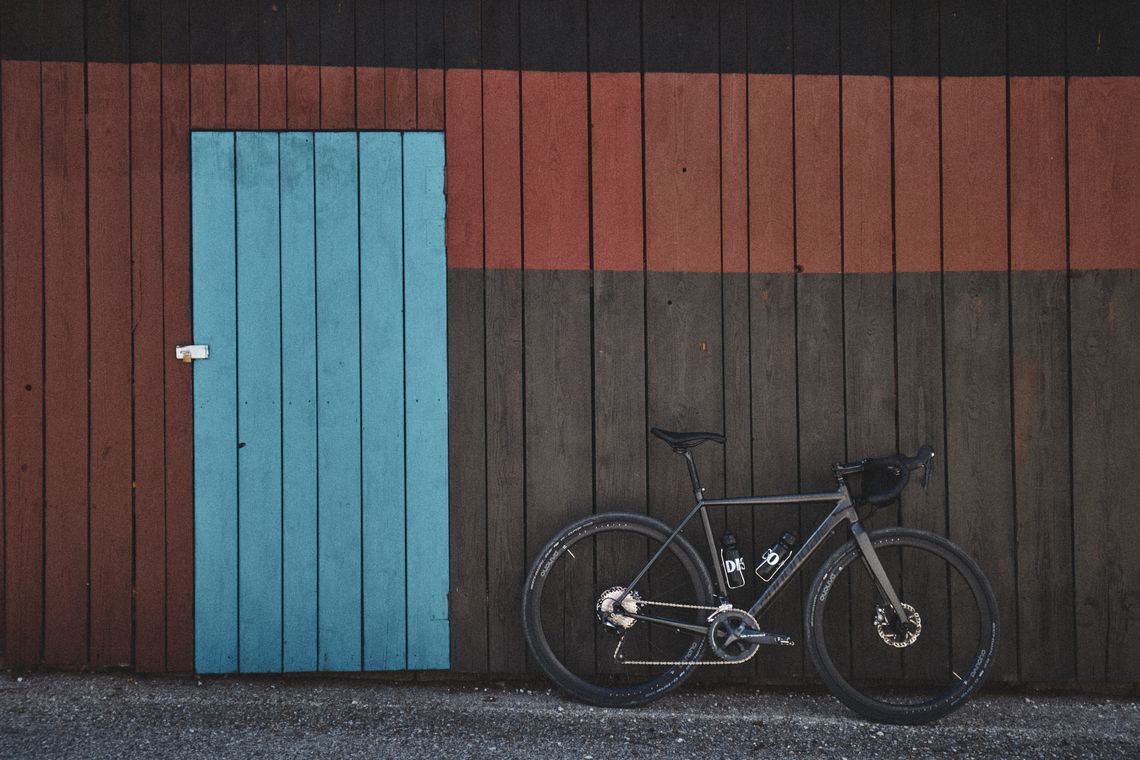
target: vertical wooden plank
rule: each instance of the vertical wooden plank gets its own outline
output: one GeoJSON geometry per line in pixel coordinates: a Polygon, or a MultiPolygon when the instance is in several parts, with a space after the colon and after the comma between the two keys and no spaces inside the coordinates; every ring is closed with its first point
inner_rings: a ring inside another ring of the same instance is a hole
{"type": "Polygon", "coordinates": [[[189,49],[191,101],[192,106],[191,125],[193,129],[223,129],[226,125],[226,92],[227,88],[225,64],[226,41],[225,28],[227,3],[218,0],[189,3],[189,49]]]}
{"type": "Polygon", "coordinates": [[[280,130],[286,127],[286,57],[287,47],[286,6],[276,0],[258,0],[259,5],[258,58],[258,128],[268,130],[280,130]]]}
{"type": "MultiPolygon", "coordinates": [[[[527,529],[526,544],[528,559],[563,523],[592,511],[591,386],[589,288],[589,212],[585,4],[520,3],[522,118],[523,303],[524,341],[527,529]]],[[[568,621],[568,636],[587,638],[594,633],[588,621],[568,621]]],[[[592,579],[581,578],[574,591],[592,587],[592,579]]]]}
{"type": "Polygon", "coordinates": [[[322,129],[353,129],[356,124],[354,67],[355,63],[354,28],[355,4],[353,0],[322,0],[320,12],[320,124],[322,129]]]}
{"type": "Polygon", "coordinates": [[[283,670],[288,671],[313,671],[317,669],[317,539],[317,342],[314,165],[314,137],[312,133],[292,132],[280,135],[281,303],[281,344],[289,349],[289,359],[281,364],[282,402],[282,574],[283,670]]]}
{"type": "Polygon", "coordinates": [[[193,434],[192,369],[174,359],[170,347],[194,337],[191,323],[189,73],[186,5],[174,1],[162,4],[162,39],[164,62],[162,69],[162,206],[164,361],[165,390],[166,552],[166,651],[168,671],[187,672],[194,669],[194,616],[193,434]]]}
{"type": "Polygon", "coordinates": [[[86,156],[84,113],[84,76],[82,63],[45,63],[42,68],[43,108],[43,198],[45,218],[57,221],[44,225],[43,255],[44,337],[44,616],[44,663],[55,666],[80,667],[87,661],[88,576],[87,555],[88,521],[87,484],[87,293],[86,156]]]}
{"type": "Polygon", "coordinates": [[[357,670],[361,668],[361,541],[360,382],[357,151],[357,136],[351,133],[332,132],[315,135],[316,270],[318,362],[317,366],[318,508],[318,670],[357,670]]]}
{"type": "Polygon", "coordinates": [[[444,51],[444,0],[418,0],[417,7],[416,93],[417,103],[416,128],[420,130],[442,130],[444,125],[443,81],[444,51]]]}
{"type": "Polygon", "coordinates": [[[999,679],[1015,679],[1017,670],[1016,556],[1011,427],[1007,212],[1006,207],[1005,83],[1003,78],[948,78],[942,82],[942,136],[944,279],[947,465],[950,537],[977,559],[993,583],[1004,627],[993,674],[999,679]]]}
{"type": "MultiPolygon", "coordinates": [[[[595,510],[645,513],[648,507],[646,455],[644,218],[642,180],[641,77],[641,5],[635,1],[602,2],[589,2],[590,129],[593,265],[592,281],[594,474],[595,510]]],[[[594,557],[594,590],[627,583],[646,557],[597,552],[594,557]]],[[[622,667],[614,662],[612,637],[596,628],[594,657],[600,671],[618,672],[622,667]]]]}
{"type": "Polygon", "coordinates": [[[487,475],[487,532],[489,546],[497,547],[487,553],[488,621],[488,671],[513,672],[526,668],[526,650],[521,631],[516,623],[526,565],[524,468],[525,452],[523,382],[523,302],[520,141],[517,3],[499,3],[484,22],[488,29],[483,45],[484,54],[501,60],[510,70],[484,70],[482,76],[483,159],[485,274],[484,282],[487,475]]]}
{"type": "Polygon", "coordinates": [[[132,460],[131,401],[131,315],[127,304],[131,303],[129,138],[129,88],[127,68],[120,64],[88,64],[89,213],[98,223],[90,226],[89,255],[89,303],[92,334],[101,336],[99,350],[92,352],[90,360],[91,425],[90,456],[91,520],[91,665],[124,665],[131,661],[132,575],[132,460]]]}
{"type": "MultiPolygon", "coordinates": [[[[407,660],[407,580],[404,529],[408,519],[405,510],[404,323],[404,278],[402,146],[400,136],[391,132],[360,134],[360,206],[362,462],[363,512],[363,606],[364,670],[403,670],[407,660]]],[[[419,593],[419,585],[411,584],[415,593],[419,593]]]]}
{"type": "MultiPolygon", "coordinates": [[[[897,399],[895,380],[894,287],[893,279],[890,79],[866,74],[890,71],[889,2],[876,2],[856,6],[844,14],[841,41],[842,74],[841,79],[843,238],[843,302],[846,432],[847,458],[882,455],[897,450],[897,399]]],[[[851,581],[852,604],[851,639],[853,672],[863,678],[869,673],[896,679],[903,677],[901,653],[883,645],[869,621],[874,612],[875,592],[868,576],[854,576],[851,581]]],[[[876,513],[878,524],[897,524],[898,506],[891,505],[876,513]]],[[[897,557],[884,556],[888,573],[902,579],[897,557]]]]}
{"type": "Polygon", "coordinates": [[[166,607],[166,508],[165,468],[166,444],[162,420],[164,411],[163,375],[167,352],[163,331],[162,182],[162,71],[158,63],[134,64],[131,77],[131,220],[133,332],[134,417],[135,547],[135,669],[145,672],[160,672],[165,669],[166,607]]]}
{"type": "Polygon", "coordinates": [[[1071,224],[1070,237],[1072,268],[1140,268],[1140,226],[1136,210],[1140,187],[1140,139],[1133,128],[1134,118],[1140,107],[1140,79],[1132,77],[1082,77],[1070,79],[1068,111],[1070,177],[1069,182],[1071,224]]]}
{"type": "Polygon", "coordinates": [[[481,81],[479,70],[449,69],[446,81],[446,179],[449,208],[446,233],[448,265],[447,297],[449,416],[449,474],[451,585],[449,613],[452,624],[451,668],[469,673],[487,670],[487,515],[484,350],[483,193],[481,81]]]}
{"type": "MultiPolygon", "coordinates": [[[[1073,457],[1077,663],[1077,678],[1086,681],[1135,683],[1140,669],[1137,643],[1129,633],[1138,612],[1132,581],[1140,574],[1140,563],[1133,548],[1140,532],[1130,504],[1127,468],[1119,465],[1117,456],[1136,452],[1140,407],[1135,396],[1135,381],[1140,365],[1135,347],[1140,339],[1140,276],[1134,269],[1074,270],[1071,283],[1073,374],[1073,457]]],[[[1070,119],[1078,118],[1077,112],[1070,111],[1070,119]]]]}
{"type": "Polygon", "coordinates": [[[437,315],[446,308],[446,265],[444,243],[445,201],[443,191],[444,152],[443,135],[436,132],[404,135],[405,355],[405,392],[407,507],[407,551],[415,593],[408,594],[408,667],[414,669],[444,669],[449,667],[448,568],[446,553],[448,476],[446,463],[432,454],[445,448],[447,436],[446,327],[437,315]]]}
{"type": "MultiPolygon", "coordinates": [[[[594,255],[593,283],[595,480],[596,511],[647,511],[644,298],[644,224],[642,180],[642,121],[640,59],[641,12],[638,2],[594,2],[590,3],[590,112],[592,220],[594,255]]],[[[604,557],[598,557],[598,572],[605,572],[604,557]]]]}
{"type": "Polygon", "coordinates": [[[408,130],[416,128],[417,105],[416,48],[416,0],[387,0],[384,5],[385,101],[385,124],[387,129],[408,130]]]}
{"type": "Polygon", "coordinates": [[[225,96],[226,126],[231,129],[258,129],[259,111],[258,32],[259,23],[257,0],[234,0],[227,3],[224,12],[225,58],[225,96]]]}
{"type": "MultiPolygon", "coordinates": [[[[1013,415],[1018,584],[1019,680],[1060,681],[1076,676],[1073,571],[1068,275],[1066,242],[1065,79],[1058,76],[1023,76],[1009,79],[1010,283],[1013,415]]],[[[1060,73],[1065,67],[1064,25],[1066,10],[1063,2],[1010,5],[1012,30],[1009,66],[1019,73],[1042,73],[1046,66],[1060,73]]]]}
{"type": "Polygon", "coordinates": [[[194,453],[195,669],[201,673],[234,672],[238,666],[237,529],[237,400],[234,383],[237,371],[236,272],[234,185],[234,134],[223,132],[193,132],[191,201],[193,210],[192,249],[194,253],[193,279],[194,341],[211,345],[211,359],[194,363],[194,453]]]}
{"type": "MultiPolygon", "coordinates": [[[[646,73],[644,87],[647,278],[646,302],[648,414],[650,424],[673,429],[721,430],[723,423],[722,345],[720,295],[719,148],[717,76],[710,74],[646,73]]],[[[681,517],[692,489],[680,460],[665,446],[653,440],[648,452],[651,513],[667,521],[681,517]]],[[[723,489],[723,451],[719,448],[702,450],[698,456],[703,479],[711,496],[723,489]]],[[[647,56],[650,43],[647,24],[647,56]]]]}
{"type": "Polygon", "coordinates": [[[364,2],[356,7],[355,26],[355,49],[356,127],[362,130],[384,129],[384,7],[382,3],[364,2]]]}
{"type": "MultiPolygon", "coordinates": [[[[748,122],[747,99],[745,3],[734,0],[720,4],[720,65],[723,72],[720,76],[720,158],[722,306],[724,345],[724,395],[725,471],[724,491],[726,495],[752,493],[752,456],[749,299],[748,200],[748,122]]],[[[726,514],[727,526],[735,532],[750,562],[760,547],[750,546],[755,514],[750,510],[726,514]]],[[[747,596],[754,600],[756,588],[749,582],[747,596]]]]}
{"type": "Polygon", "coordinates": [[[278,154],[277,133],[240,132],[236,137],[237,310],[238,476],[238,582],[239,672],[269,672],[282,670],[282,596],[281,541],[275,537],[282,535],[282,488],[281,369],[283,350],[281,340],[280,241],[278,154]]]}
{"type": "Polygon", "coordinates": [[[3,221],[4,406],[5,484],[5,662],[32,665],[42,657],[43,576],[43,368],[43,269],[41,141],[41,75],[39,62],[4,60],[0,66],[0,89],[4,118],[2,127],[3,221]],[[12,192],[13,187],[25,188],[24,192],[12,192]]]}
{"type": "Polygon", "coordinates": [[[1136,198],[1140,196],[1140,174],[1137,170],[1140,144],[1132,124],[1140,106],[1140,87],[1134,78],[1096,78],[1070,79],[1068,104],[1071,281],[1073,474],[1077,676],[1080,680],[1129,682],[1137,679],[1136,643],[1127,634],[1129,621],[1136,619],[1136,604],[1128,585],[1137,575],[1136,553],[1131,550],[1137,535],[1134,513],[1122,495],[1128,493],[1128,471],[1116,462],[1137,450],[1137,405],[1135,397],[1138,283],[1136,198]]]}
{"type": "MultiPolygon", "coordinates": [[[[798,470],[795,329],[793,125],[792,32],[792,5],[784,4],[758,13],[750,6],[747,22],[748,70],[748,138],[750,355],[753,488],[759,493],[786,493],[796,491],[798,470]]],[[[752,542],[757,552],[767,549],[784,530],[798,527],[798,507],[775,507],[755,512],[752,542]]],[[[798,576],[761,621],[766,630],[790,633],[801,629],[800,582],[798,576]]],[[[784,679],[803,673],[802,654],[778,648],[756,663],[756,671],[767,680],[784,679]]]]}
{"type": "Polygon", "coordinates": [[[286,124],[289,129],[320,129],[321,105],[319,54],[320,50],[319,23],[320,15],[319,0],[291,0],[287,6],[286,97],[286,124]]]}

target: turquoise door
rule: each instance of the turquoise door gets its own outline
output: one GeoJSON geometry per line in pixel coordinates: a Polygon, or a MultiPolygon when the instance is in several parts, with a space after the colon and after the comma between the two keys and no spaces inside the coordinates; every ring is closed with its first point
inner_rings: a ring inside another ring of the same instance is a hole
{"type": "Polygon", "coordinates": [[[194,364],[195,514],[195,655],[198,672],[340,671],[447,668],[449,664],[447,428],[443,138],[441,133],[197,132],[192,135],[193,320],[195,343],[209,345],[209,357],[194,364]]]}

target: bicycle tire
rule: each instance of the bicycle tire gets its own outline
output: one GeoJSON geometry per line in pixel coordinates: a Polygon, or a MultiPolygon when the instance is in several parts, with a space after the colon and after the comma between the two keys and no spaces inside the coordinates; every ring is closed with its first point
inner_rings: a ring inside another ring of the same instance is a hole
{"type": "MultiPolygon", "coordinates": [[[[638,621],[620,637],[607,629],[597,617],[596,602],[607,589],[628,583],[672,532],[664,523],[640,514],[606,513],[585,518],[563,529],[539,552],[527,576],[522,599],[524,631],[527,644],[538,665],[556,685],[579,699],[599,706],[629,707],[647,704],[683,684],[705,653],[706,637],[675,632],[662,626],[638,621]],[[683,664],[664,666],[625,666],[607,659],[619,640],[632,661],[647,646],[653,659],[674,660],[683,664]],[[647,640],[627,647],[634,634],[647,640]],[[567,603],[567,595],[575,597],[578,603],[567,603]],[[595,659],[590,666],[591,648],[595,659]]],[[[712,579],[693,547],[678,535],[637,588],[670,596],[656,600],[712,606],[712,579]]],[[[690,609],[676,618],[703,622],[709,612],[690,609]]]]}
{"type": "Polygon", "coordinates": [[[973,559],[946,538],[926,531],[903,528],[887,528],[868,535],[902,602],[915,607],[921,626],[912,643],[898,646],[906,637],[896,632],[881,633],[875,625],[876,610],[867,609],[869,596],[874,607],[890,608],[879,597],[854,539],[841,546],[827,559],[814,579],[805,604],[805,629],[808,652],[821,679],[841,702],[870,721],[912,725],[933,721],[957,709],[983,685],[992,664],[998,636],[998,609],[990,583],[973,559]],[[839,632],[830,651],[827,645],[828,627],[839,632]],[[848,594],[846,618],[841,596],[848,594]],[[833,611],[829,617],[828,602],[834,598],[833,611]],[[864,573],[846,571],[864,566],[864,573]],[[882,648],[875,649],[875,639],[881,639],[882,648]],[[843,653],[844,640],[851,652],[843,653]],[[841,629],[845,619],[849,629],[841,629]],[[940,650],[945,642],[945,656],[940,650]]]}

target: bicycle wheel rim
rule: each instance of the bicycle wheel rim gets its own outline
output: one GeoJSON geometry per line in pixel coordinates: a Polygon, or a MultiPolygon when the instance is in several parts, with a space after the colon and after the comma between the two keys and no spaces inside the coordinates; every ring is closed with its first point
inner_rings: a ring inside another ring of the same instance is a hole
{"type": "Polygon", "coordinates": [[[897,621],[897,616],[879,594],[860,552],[853,546],[822,574],[809,619],[813,634],[812,654],[822,674],[843,701],[868,717],[895,722],[921,722],[948,713],[975,692],[983,682],[992,659],[997,630],[991,598],[971,564],[948,548],[923,537],[897,535],[872,538],[875,550],[902,603],[911,606],[916,614],[909,634],[889,624],[882,633],[875,620],[897,621]]]}
{"type": "MultiPolygon", "coordinates": [[[[665,537],[638,524],[603,524],[575,533],[549,547],[536,566],[529,595],[528,634],[540,664],[556,682],[590,701],[632,703],[646,701],[673,688],[685,678],[704,651],[705,637],[635,620],[628,629],[614,631],[598,618],[598,602],[609,589],[625,587],[661,546],[665,537]],[[648,665],[629,662],[669,663],[648,665]]],[[[660,601],[704,607],[708,604],[707,592],[692,559],[676,542],[660,556],[634,590],[637,611],[701,625],[708,610],[657,607],[647,602],[660,601]]]]}

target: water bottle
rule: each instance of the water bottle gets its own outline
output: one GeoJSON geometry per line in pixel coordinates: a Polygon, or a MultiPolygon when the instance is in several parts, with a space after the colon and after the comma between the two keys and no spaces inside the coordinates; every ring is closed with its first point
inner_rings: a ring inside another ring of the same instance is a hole
{"type": "Polygon", "coordinates": [[[792,532],[785,532],[776,544],[766,551],[762,557],[761,561],[755,571],[758,577],[765,582],[770,581],[792,554],[798,537],[792,532]]]}
{"type": "Polygon", "coordinates": [[[745,585],[745,563],[740,551],[737,547],[735,534],[726,531],[722,536],[722,544],[721,555],[722,563],[726,573],[728,588],[733,589],[739,588],[745,585]]]}

